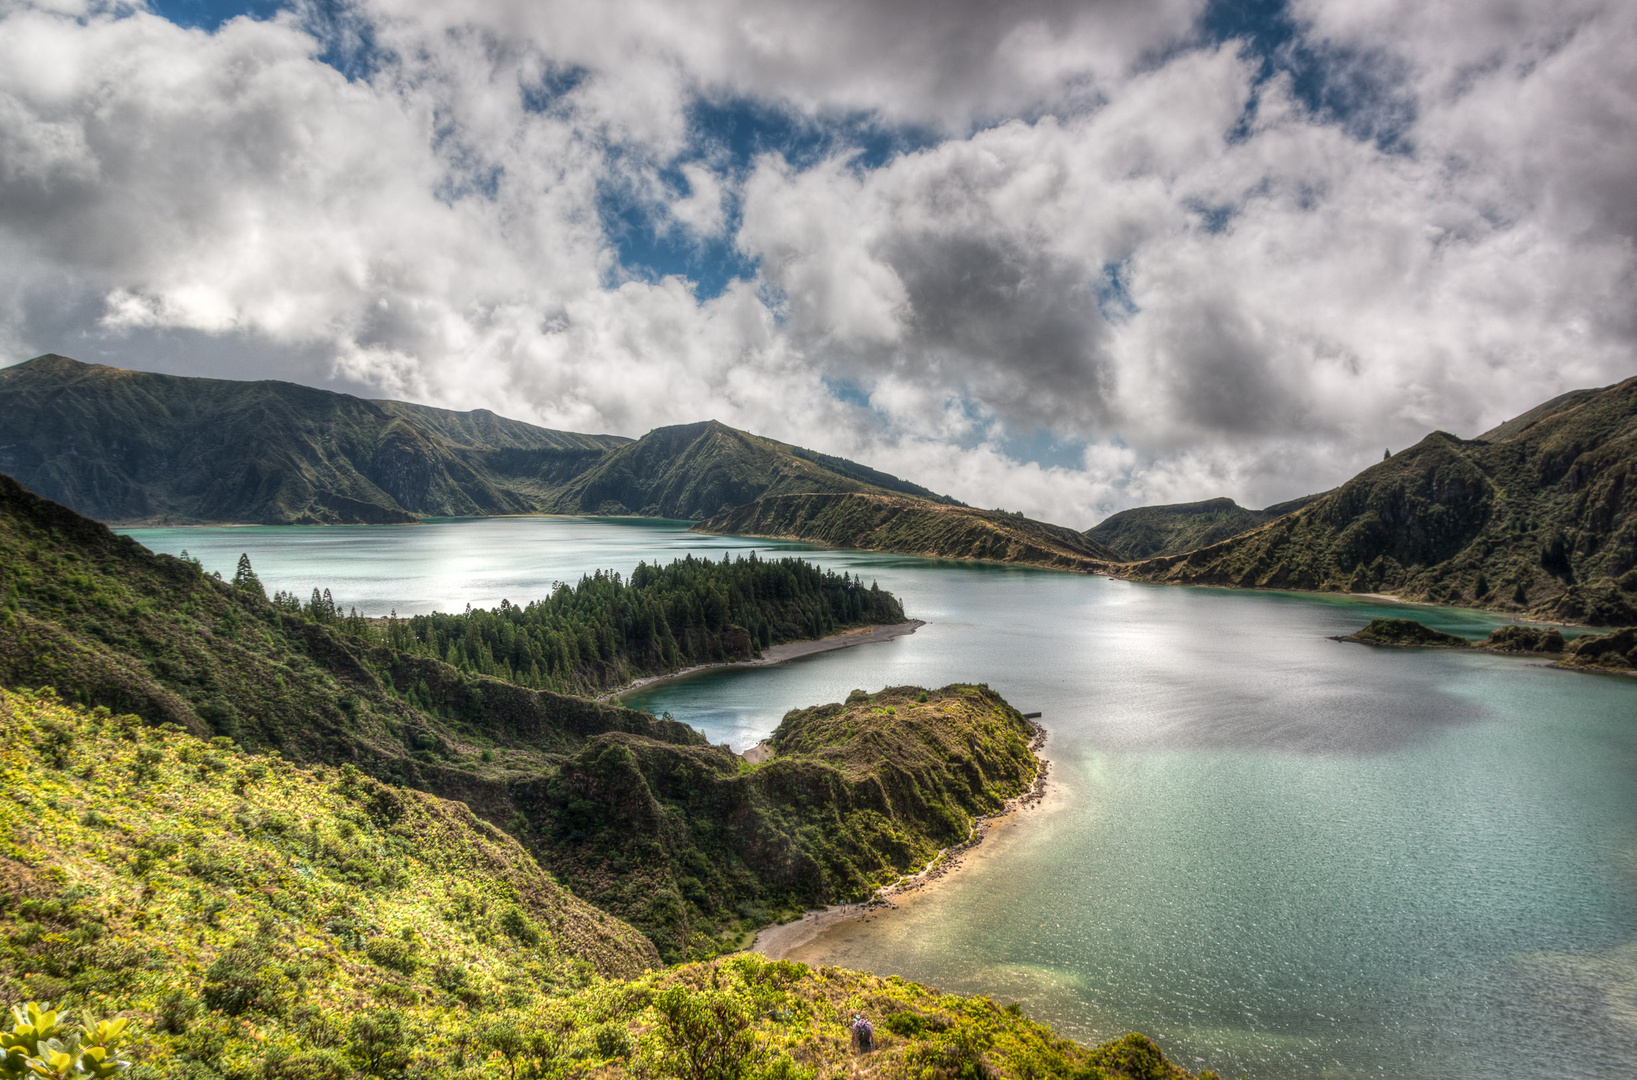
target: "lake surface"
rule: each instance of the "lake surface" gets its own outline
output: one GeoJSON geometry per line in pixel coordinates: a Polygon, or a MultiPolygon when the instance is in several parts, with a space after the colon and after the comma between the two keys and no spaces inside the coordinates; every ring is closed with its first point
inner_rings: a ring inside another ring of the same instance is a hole
{"type": "Polygon", "coordinates": [[[810,549],[787,543],[689,535],[678,522],[522,518],[390,528],[126,529],[156,551],[188,550],[227,576],[244,550],[270,590],[330,587],[337,602],[376,615],[525,602],[587,572],[696,553],[785,550],[877,580],[928,625],[905,639],[808,657],[779,667],[711,672],[646,688],[627,703],[675,716],[742,750],[772,731],[786,709],[842,699],[853,687],[986,681],[1021,709],[1043,711],[1054,769],[1048,804],[923,902],[820,940],[827,961],[1022,1002],[1027,1014],[1087,1042],[1142,1029],[1185,1066],[1256,1078],[1512,1076],[1614,1078],[1637,1076],[1637,680],[1557,671],[1514,657],[1372,648],[1328,640],[1378,615],[1411,613],[1439,629],[1478,637],[1502,621],[1479,613],[1322,596],[1153,587],[1070,574],[810,549]]]}

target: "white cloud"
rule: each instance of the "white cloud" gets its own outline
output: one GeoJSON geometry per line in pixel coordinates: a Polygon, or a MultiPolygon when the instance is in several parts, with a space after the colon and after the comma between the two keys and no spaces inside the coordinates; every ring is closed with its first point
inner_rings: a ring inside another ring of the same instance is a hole
{"type": "Polygon", "coordinates": [[[326,362],[339,385],[579,429],[626,432],[709,417],[881,466],[962,498],[1085,527],[1116,506],[1229,494],[1256,506],[1328,486],[1437,426],[1470,435],[1553,394],[1631,374],[1637,239],[1637,18],[1628,5],[1300,3],[1312,47],[1352,57],[1413,107],[1392,153],[1304,110],[1283,80],[1257,86],[1255,62],[1231,47],[1185,47],[1197,3],[876,4],[652,3],[609,5],[372,2],[362,11],[381,47],[377,72],[351,82],[324,63],[299,14],[190,32],[149,14],[0,5],[0,339],[12,359],[88,342],[134,366],[165,366],[186,334],[188,371],[307,375],[326,362]],[[816,123],[857,110],[946,134],[872,169],[844,153],[802,169],[769,154],[740,181],[716,148],[693,145],[687,111],[698,95],[806,110],[816,123]],[[697,243],[731,236],[760,274],[706,300],[682,278],[634,279],[621,265],[598,211],[615,189],[697,243]],[[1017,463],[1005,449],[1042,428],[1087,447],[1078,468],[1017,463]],[[825,382],[862,386],[869,408],[835,400],[825,382]]]}

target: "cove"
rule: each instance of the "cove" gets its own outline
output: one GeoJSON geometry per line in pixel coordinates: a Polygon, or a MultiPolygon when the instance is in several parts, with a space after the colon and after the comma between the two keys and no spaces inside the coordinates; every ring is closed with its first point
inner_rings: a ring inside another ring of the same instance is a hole
{"type": "MultiPolygon", "coordinates": [[[[680,523],[518,517],[374,529],[273,528],[124,530],[157,551],[188,550],[225,575],[245,550],[269,589],[331,588],[337,602],[377,615],[523,602],[583,573],[683,555],[786,551],[878,581],[927,624],[908,637],[759,669],[713,671],[642,688],[627,703],[680,718],[742,750],[768,734],[786,709],[842,699],[853,687],[986,681],[1021,709],[1044,712],[1054,785],[1046,807],[1006,831],[994,848],[919,902],[884,918],[827,932],[808,958],[1021,1002],[1027,1014],[1084,1041],[1142,1029],[1185,1066],[1259,1078],[1496,1075],[1629,1078],[1637,1053],[1637,680],[1564,672],[1505,656],[1371,648],[1328,640],[1405,606],[1346,597],[1152,587],[1062,573],[810,549],[768,541],[690,535],[680,523]]],[[[1476,612],[1416,607],[1413,614],[1442,630],[1476,636],[1502,621],[1476,612]]]]}

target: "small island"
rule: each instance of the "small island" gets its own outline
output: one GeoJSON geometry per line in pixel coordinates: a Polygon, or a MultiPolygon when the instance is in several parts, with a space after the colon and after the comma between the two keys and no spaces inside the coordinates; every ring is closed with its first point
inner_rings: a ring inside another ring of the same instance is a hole
{"type": "Polygon", "coordinates": [[[1484,641],[1474,641],[1431,628],[1416,620],[1404,618],[1376,618],[1356,633],[1340,636],[1338,640],[1379,646],[1460,649],[1548,658],[1553,659],[1558,667],[1637,675],[1637,629],[1628,628],[1605,634],[1584,635],[1568,641],[1557,627],[1516,624],[1496,628],[1484,641]]]}

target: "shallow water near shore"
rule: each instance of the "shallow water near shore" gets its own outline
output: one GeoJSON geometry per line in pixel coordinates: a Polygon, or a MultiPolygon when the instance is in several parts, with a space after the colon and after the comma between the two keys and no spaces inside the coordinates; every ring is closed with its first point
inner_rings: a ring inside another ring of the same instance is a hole
{"type": "Polygon", "coordinates": [[[1413,615],[1440,629],[1477,637],[1504,620],[1480,613],[1338,597],[1153,587],[1070,574],[822,550],[769,541],[693,536],[676,523],[520,518],[373,529],[276,528],[124,530],[159,551],[188,549],[225,575],[245,550],[269,589],[330,587],[337,601],[373,615],[525,602],[582,573],[695,553],[786,550],[880,582],[927,624],[911,636],[758,669],[713,671],[641,688],[626,703],[678,717],[742,751],[773,730],[785,710],[903,683],[988,682],[1023,711],[1043,711],[1054,783],[1045,808],[1027,813],[992,849],[915,902],[864,923],[834,926],[801,952],[800,958],[903,975],[953,991],[993,993],[1068,1036],[1090,1041],[1142,1029],[1185,1066],[1256,1078],[1509,1076],[1629,1078],[1637,1061],[1637,680],[1552,670],[1529,660],[1454,652],[1379,649],[1328,640],[1380,615],[1413,615]]]}

